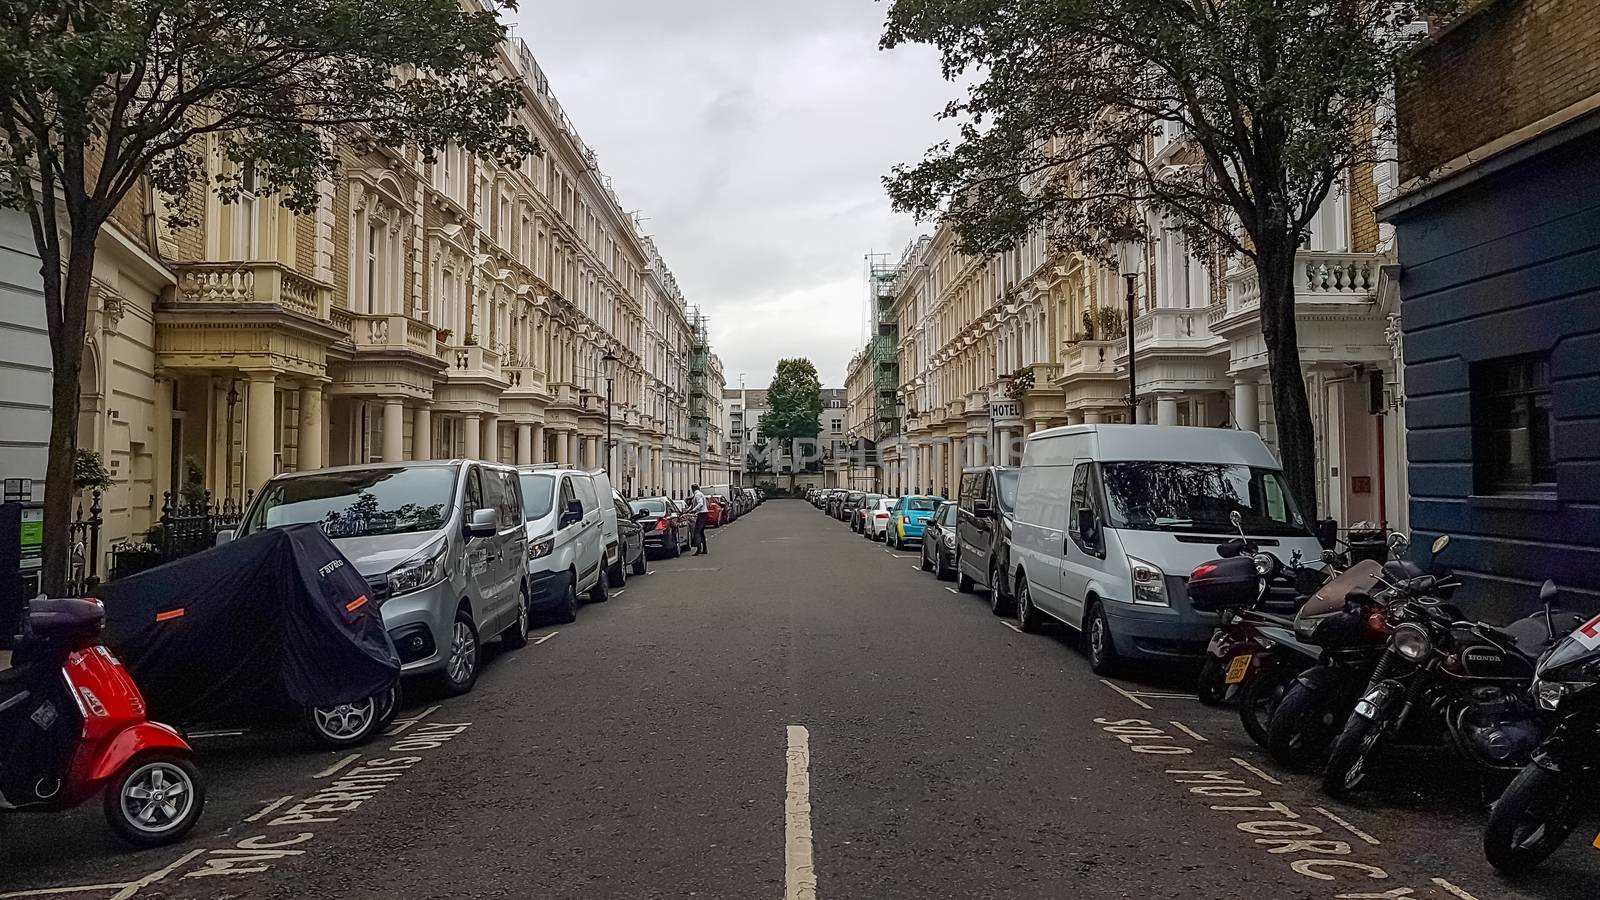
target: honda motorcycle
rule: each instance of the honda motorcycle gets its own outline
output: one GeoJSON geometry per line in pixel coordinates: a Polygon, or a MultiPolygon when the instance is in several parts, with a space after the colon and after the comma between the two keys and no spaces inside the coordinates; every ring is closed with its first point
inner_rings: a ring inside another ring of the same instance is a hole
{"type": "Polygon", "coordinates": [[[116,656],[100,640],[106,610],[96,600],[39,598],[29,602],[23,612],[11,668],[0,673],[0,813],[64,811],[102,794],[105,815],[114,832],[133,845],[147,847],[171,843],[184,837],[199,819],[205,803],[205,786],[192,760],[192,749],[174,728],[147,720],[144,698],[116,656]]]}
{"type": "MultiPolygon", "coordinates": [[[[1584,794],[1594,783],[1600,763],[1600,671],[1600,615],[1580,625],[1539,659],[1531,689],[1540,714],[1552,727],[1515,778],[1494,804],[1484,835],[1484,852],[1491,865],[1504,874],[1517,874],[1536,867],[1557,850],[1576,828],[1584,808],[1584,794]]],[[[1540,594],[1547,610],[1553,605],[1556,588],[1548,581],[1540,594]]],[[[1557,634],[1555,619],[1547,617],[1547,633],[1557,634]]]]}
{"type": "Polygon", "coordinates": [[[1390,742],[1429,746],[1444,745],[1484,772],[1515,772],[1527,762],[1544,733],[1529,690],[1537,659],[1555,640],[1552,609],[1530,616],[1503,628],[1466,620],[1460,610],[1438,598],[1436,577],[1426,575],[1395,587],[1401,598],[1390,611],[1395,630],[1368,686],[1332,747],[1323,777],[1323,791],[1341,797],[1360,787],[1381,747],[1390,742]]]}

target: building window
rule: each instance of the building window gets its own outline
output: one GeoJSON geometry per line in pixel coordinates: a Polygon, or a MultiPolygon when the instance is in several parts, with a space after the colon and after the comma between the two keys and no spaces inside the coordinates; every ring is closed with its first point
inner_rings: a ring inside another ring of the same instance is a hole
{"type": "Polygon", "coordinates": [[[250,161],[244,165],[240,183],[240,192],[238,201],[242,226],[241,243],[241,258],[245,260],[255,260],[259,247],[259,197],[255,165],[250,161]]]}
{"type": "Polygon", "coordinates": [[[1480,493],[1496,493],[1536,491],[1553,492],[1556,480],[1553,449],[1554,439],[1548,353],[1499,359],[1475,364],[1471,371],[1472,412],[1476,490],[1480,493]]]}
{"type": "Polygon", "coordinates": [[[376,303],[379,273],[379,225],[369,220],[365,252],[366,264],[365,306],[362,311],[371,315],[377,311],[376,303]]]}

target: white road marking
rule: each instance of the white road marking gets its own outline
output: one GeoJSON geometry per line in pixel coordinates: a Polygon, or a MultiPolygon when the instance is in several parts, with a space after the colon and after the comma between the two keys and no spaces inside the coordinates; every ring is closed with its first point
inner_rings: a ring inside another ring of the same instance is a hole
{"type": "Polygon", "coordinates": [[[890,554],[896,557],[894,558],[905,559],[911,559],[916,557],[908,555],[896,554],[890,554]]]}
{"type": "Polygon", "coordinates": [[[108,883],[90,885],[50,888],[24,890],[12,892],[0,893],[0,898],[16,898],[61,895],[94,891],[103,891],[126,888],[129,883],[108,883]]]}
{"type": "Polygon", "coordinates": [[[1232,757],[1231,760],[1245,770],[1255,775],[1270,784],[1280,787],[1283,783],[1257,767],[1242,758],[1232,757]]]}
{"type": "Polygon", "coordinates": [[[186,854],[171,864],[134,881],[23,890],[0,893],[0,898],[15,898],[57,896],[91,892],[116,891],[108,900],[129,900],[144,888],[163,880],[179,868],[208,851],[204,849],[197,849],[186,854]]]}
{"type": "Polygon", "coordinates": [[[622,588],[612,592],[610,596],[614,597],[619,596],[626,592],[627,588],[622,588]]]}
{"type": "Polygon", "coordinates": [[[1431,880],[1435,884],[1461,900],[1478,900],[1474,895],[1442,878],[1436,877],[1431,880]]]}
{"type": "Polygon", "coordinates": [[[785,900],[817,900],[811,819],[809,763],[810,759],[808,730],[802,726],[792,725],[787,727],[785,825],[785,900]]]}
{"type": "Polygon", "coordinates": [[[536,645],[544,643],[560,633],[559,631],[554,631],[541,636],[532,642],[536,645]]]}
{"type": "Polygon", "coordinates": [[[953,594],[958,594],[959,592],[953,588],[947,587],[944,589],[953,594]]]}
{"type": "Polygon", "coordinates": [[[293,795],[278,798],[270,802],[260,811],[244,819],[245,822],[255,822],[270,815],[275,811],[286,803],[293,799],[293,795]]]}
{"type": "Polygon", "coordinates": [[[398,735],[441,708],[438,704],[425,709],[420,713],[408,719],[401,719],[391,723],[390,727],[385,732],[386,736],[398,735]]]}
{"type": "Polygon", "coordinates": [[[109,900],[129,900],[145,888],[162,880],[189,862],[205,853],[205,849],[197,849],[186,854],[168,866],[128,884],[120,891],[109,900]]]}
{"type": "Polygon", "coordinates": [[[1191,737],[1202,742],[1209,742],[1209,740],[1199,733],[1183,723],[1176,720],[1171,720],[1171,724],[1191,737]]]}
{"type": "Polygon", "coordinates": [[[1018,633],[1022,633],[1022,631],[1018,625],[1009,621],[1001,620],[1000,624],[1018,633]]]}
{"type": "Polygon", "coordinates": [[[322,779],[333,775],[352,764],[363,755],[360,753],[354,753],[349,755],[333,765],[311,776],[316,779],[322,779]]]}
{"type": "Polygon", "coordinates": [[[648,576],[656,574],[656,571],[652,569],[646,572],[646,576],[648,576]]]}
{"type": "Polygon", "coordinates": [[[721,567],[698,567],[694,568],[674,568],[666,571],[673,574],[688,572],[714,572],[721,571],[721,567]]]}
{"type": "Polygon", "coordinates": [[[1106,679],[1100,679],[1101,683],[1109,687],[1125,697],[1141,708],[1147,710],[1154,709],[1137,696],[1106,679]]]}
{"type": "Polygon", "coordinates": [[[1380,846],[1380,841],[1369,834],[1358,828],[1348,821],[1321,806],[1314,806],[1313,809],[1336,824],[1342,827],[1369,845],[1380,846]]]}
{"type": "Polygon", "coordinates": [[[917,571],[921,571],[921,567],[919,565],[915,565],[910,567],[912,568],[912,569],[917,571]]]}

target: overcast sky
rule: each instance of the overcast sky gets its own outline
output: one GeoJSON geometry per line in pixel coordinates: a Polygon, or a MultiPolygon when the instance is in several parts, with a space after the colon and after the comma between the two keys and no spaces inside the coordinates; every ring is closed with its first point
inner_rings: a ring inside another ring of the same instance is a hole
{"type": "Polygon", "coordinates": [[[581,137],[594,149],[626,209],[640,211],[689,300],[710,315],[712,339],[732,388],[743,371],[750,387],[766,386],[780,357],[807,356],[816,364],[824,386],[842,388],[847,360],[861,346],[865,285],[864,258],[870,251],[898,254],[923,227],[891,211],[880,180],[896,162],[913,161],[950,130],[935,115],[956,90],[940,78],[937,55],[924,46],[881,53],[877,46],[887,5],[869,0],[524,0],[513,33],[529,43],[581,137]]]}

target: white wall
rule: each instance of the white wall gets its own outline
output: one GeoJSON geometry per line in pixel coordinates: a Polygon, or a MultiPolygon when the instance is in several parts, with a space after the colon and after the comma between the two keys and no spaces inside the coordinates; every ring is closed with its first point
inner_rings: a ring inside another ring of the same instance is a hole
{"type": "Polygon", "coordinates": [[[26,216],[18,211],[0,208],[0,478],[34,478],[34,500],[42,500],[50,429],[51,379],[50,347],[43,301],[40,265],[26,216]]]}

